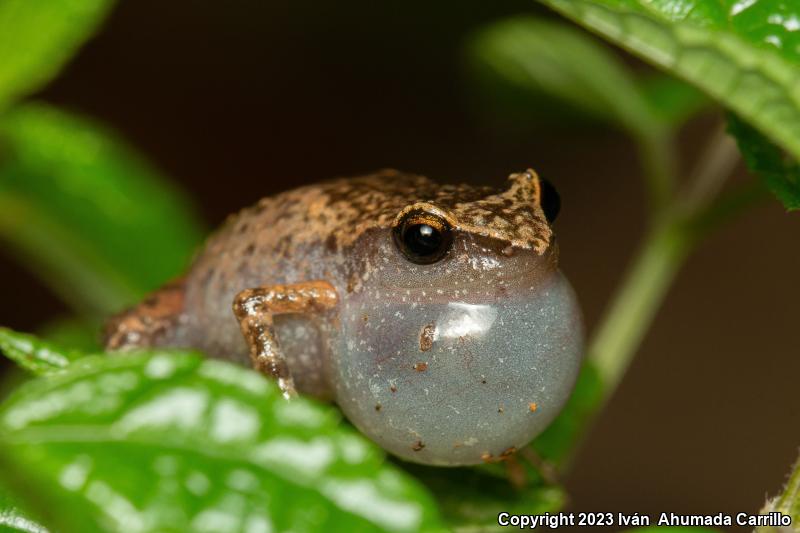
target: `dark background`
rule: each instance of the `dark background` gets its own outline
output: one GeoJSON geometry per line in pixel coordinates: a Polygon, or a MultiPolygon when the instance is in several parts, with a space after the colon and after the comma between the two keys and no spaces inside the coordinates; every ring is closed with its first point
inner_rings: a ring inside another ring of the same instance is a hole
{"type": "MultiPolygon", "coordinates": [[[[120,3],[103,30],[40,97],[112,125],[193,196],[210,228],[227,214],[267,194],[337,175],[351,175],[389,166],[426,174],[438,180],[499,183],[507,173],[532,166],[558,186],[564,205],[557,227],[561,246],[561,264],[579,294],[589,326],[595,325],[644,229],[644,205],[635,152],[624,136],[598,127],[573,128],[547,121],[522,125],[487,119],[462,64],[464,39],[472,30],[507,14],[538,12],[530,0],[435,2],[412,0],[401,2],[237,1],[232,2],[129,0],[120,3]]],[[[800,410],[795,400],[800,366],[797,303],[800,299],[800,214],[786,215],[776,201],[762,204],[711,236],[687,262],[621,387],[590,433],[566,482],[572,497],[571,510],[706,513],[756,511],[781,485],[800,444],[800,410]]],[[[0,324],[31,331],[65,310],[25,269],[0,254],[0,291],[12,305],[0,306],[0,324]]],[[[691,123],[682,134],[682,151],[689,162],[720,118],[712,112],[691,123]]]]}

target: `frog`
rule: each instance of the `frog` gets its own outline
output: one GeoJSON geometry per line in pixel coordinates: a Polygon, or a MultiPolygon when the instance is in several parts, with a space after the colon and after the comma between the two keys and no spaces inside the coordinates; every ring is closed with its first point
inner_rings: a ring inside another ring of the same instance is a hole
{"type": "Polygon", "coordinates": [[[437,466],[472,465],[506,458],[541,433],[560,412],[575,385],[583,354],[583,325],[576,295],[558,266],[559,251],[553,227],[561,202],[553,186],[530,169],[509,175],[506,187],[438,183],[424,176],[392,170],[308,185],[267,197],[229,217],[208,239],[185,274],[107,322],[104,345],[113,352],[162,347],[196,349],[208,355],[250,366],[273,379],[290,403],[299,394],[334,402],[361,432],[402,460],[437,466]]]}

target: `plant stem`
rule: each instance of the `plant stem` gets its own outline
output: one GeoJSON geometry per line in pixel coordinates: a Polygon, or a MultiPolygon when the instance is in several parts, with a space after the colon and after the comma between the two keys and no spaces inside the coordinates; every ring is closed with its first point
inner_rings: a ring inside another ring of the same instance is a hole
{"type": "MultiPolygon", "coordinates": [[[[669,224],[661,222],[646,237],[620,289],[616,293],[604,320],[595,332],[588,349],[589,357],[595,364],[606,391],[612,391],[622,377],[679,268],[687,251],[687,241],[669,224]]],[[[638,150],[645,179],[651,208],[656,217],[667,209],[675,186],[675,156],[671,132],[654,129],[635,136],[638,140],[638,150]]]]}
{"type": "Polygon", "coordinates": [[[690,233],[694,241],[699,241],[715,229],[750,207],[771,198],[769,191],[760,180],[754,180],[722,194],[710,205],[696,213],[690,222],[692,226],[690,233]]]}
{"type": "Polygon", "coordinates": [[[690,244],[681,226],[673,223],[662,223],[649,233],[609,308],[605,318],[596,331],[588,350],[589,357],[595,364],[607,394],[613,391],[625,372],[690,248],[690,244]]]}
{"type": "Polygon", "coordinates": [[[698,163],[688,182],[689,187],[684,197],[683,208],[690,212],[698,209],[707,204],[718,194],[726,179],[734,170],[738,162],[738,148],[733,138],[727,134],[724,125],[720,125],[712,135],[704,155],[698,163]]]}
{"type": "Polygon", "coordinates": [[[775,503],[775,510],[786,513],[791,513],[796,520],[797,515],[800,511],[800,459],[794,465],[788,481],[782,494],[775,503]]]}
{"type": "Polygon", "coordinates": [[[676,173],[674,151],[671,132],[657,130],[653,130],[633,136],[638,140],[637,145],[640,162],[645,180],[650,206],[654,212],[661,212],[667,205],[672,195],[675,184],[675,177],[676,173]]]}
{"type": "MultiPolygon", "coordinates": [[[[542,456],[554,461],[560,470],[568,469],[571,455],[596,414],[613,393],[626,371],[678,272],[691,251],[712,230],[763,198],[765,189],[760,182],[753,182],[720,195],[719,190],[735,165],[738,155],[725,138],[724,130],[720,129],[710,140],[706,156],[702,157],[687,189],[682,193],[673,192],[675,181],[666,169],[671,195],[660,208],[653,203],[652,224],[604,315],[594,331],[587,348],[587,364],[579,379],[584,379],[581,394],[574,394],[565,410],[570,416],[560,418],[533,444],[542,456]],[[567,450],[556,449],[565,442],[571,443],[567,450]]],[[[648,171],[648,188],[659,181],[648,171]]],[[[651,163],[666,158],[669,150],[651,159],[651,163]]],[[[661,148],[668,150],[671,144],[665,141],[661,148]]]]}
{"type": "MultiPolygon", "coordinates": [[[[588,357],[595,365],[603,384],[606,398],[611,394],[623,376],[675,277],[692,248],[705,233],[701,229],[709,212],[716,206],[712,203],[737,161],[738,152],[723,128],[719,128],[713,135],[690,180],[688,191],[685,195],[675,195],[660,207],[655,204],[654,222],[602,321],[597,328],[588,348],[588,357]]],[[[656,152],[645,158],[645,170],[651,193],[657,193],[661,180],[651,166],[672,157],[669,142],[663,141],[657,144],[646,142],[639,146],[649,146],[656,152]]],[[[749,202],[742,202],[737,208],[745,206],[749,202]]]]}
{"type": "MultiPolygon", "coordinates": [[[[768,500],[761,512],[764,513],[775,512],[779,512],[792,517],[792,524],[795,525],[800,521],[800,458],[794,464],[792,471],[781,495],[772,500],[768,500]]],[[[760,526],[755,529],[755,533],[778,533],[783,530],[778,527],[768,526],[760,526]]],[[[790,527],[785,531],[795,530],[790,527]]]]}

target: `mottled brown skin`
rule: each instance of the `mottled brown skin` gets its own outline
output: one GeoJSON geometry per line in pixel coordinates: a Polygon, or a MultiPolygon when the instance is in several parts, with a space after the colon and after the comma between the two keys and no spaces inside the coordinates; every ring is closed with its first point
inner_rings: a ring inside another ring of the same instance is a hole
{"type": "Polygon", "coordinates": [[[183,309],[184,308],[185,280],[181,278],[167,284],[158,291],[147,297],[144,301],[134,308],[111,318],[106,324],[104,335],[106,346],[111,349],[122,349],[129,347],[158,345],[168,339],[172,338],[174,333],[186,319],[183,309]]]}
{"type": "MultiPolygon", "coordinates": [[[[550,227],[539,204],[541,189],[537,175],[531,170],[509,176],[510,186],[506,191],[467,185],[440,185],[424,177],[386,169],[375,174],[349,179],[340,179],[292,190],[267,198],[229,218],[220,230],[213,234],[185,277],[164,287],[141,304],[111,319],[106,328],[106,346],[114,351],[153,346],[196,347],[212,355],[247,363],[278,380],[287,397],[293,395],[296,381],[298,389],[328,399],[331,391],[322,359],[329,350],[324,338],[304,339],[303,350],[309,354],[305,360],[288,361],[278,342],[275,321],[279,315],[288,315],[284,322],[287,329],[299,319],[289,315],[303,315],[303,320],[336,320],[332,313],[341,295],[358,291],[372,268],[368,258],[359,257],[355,246],[362,234],[392,227],[409,211],[424,211],[444,218],[455,231],[468,233],[492,243],[502,255],[512,255],[514,249],[525,249],[550,257],[548,263],[557,261],[550,227]]],[[[430,348],[423,332],[420,342],[421,351],[430,348]]]]}

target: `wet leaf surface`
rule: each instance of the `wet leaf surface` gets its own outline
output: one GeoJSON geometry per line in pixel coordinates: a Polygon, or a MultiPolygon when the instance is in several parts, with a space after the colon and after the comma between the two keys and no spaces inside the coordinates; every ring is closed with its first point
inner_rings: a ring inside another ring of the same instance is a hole
{"type": "Polygon", "coordinates": [[[115,531],[316,531],[413,531],[438,529],[439,524],[432,498],[420,484],[384,461],[384,453],[353,430],[340,426],[338,410],[302,399],[286,402],[273,384],[255,372],[226,363],[181,353],[154,353],[112,357],[86,357],[62,372],[24,384],[0,407],[0,462],[20,500],[62,531],[110,530],[115,531]]]}
{"type": "Polygon", "coordinates": [[[800,33],[800,3],[780,0],[722,0],[715,2],[696,0],[542,0],[543,3],[653,63],[689,81],[731,109],[796,157],[800,158],[800,33]]]}
{"type": "Polygon", "coordinates": [[[15,362],[21,367],[34,374],[41,375],[52,373],[64,369],[72,362],[83,356],[80,351],[67,349],[52,343],[44,341],[34,336],[13,331],[7,328],[0,327],[0,354],[4,355],[15,362]]]}

